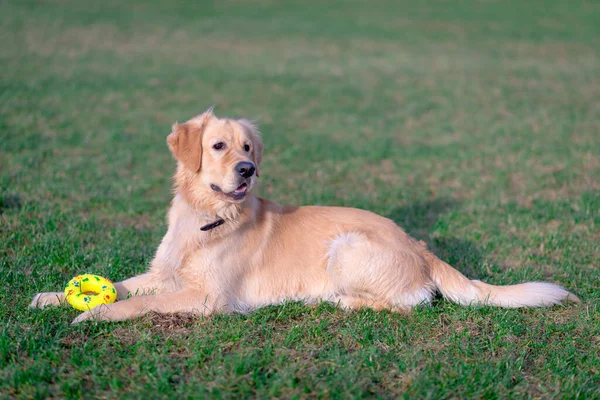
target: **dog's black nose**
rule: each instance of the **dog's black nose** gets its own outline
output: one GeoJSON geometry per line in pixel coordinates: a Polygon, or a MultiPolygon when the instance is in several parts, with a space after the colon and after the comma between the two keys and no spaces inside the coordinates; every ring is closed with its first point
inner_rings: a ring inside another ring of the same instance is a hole
{"type": "Polygon", "coordinates": [[[256,169],[255,168],[254,164],[251,162],[239,162],[235,167],[236,171],[244,178],[248,178],[254,175],[256,169]]]}

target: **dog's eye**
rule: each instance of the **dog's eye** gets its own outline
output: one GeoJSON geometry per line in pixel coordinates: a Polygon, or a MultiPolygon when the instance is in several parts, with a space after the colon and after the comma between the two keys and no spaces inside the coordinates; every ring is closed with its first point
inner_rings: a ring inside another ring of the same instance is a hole
{"type": "Polygon", "coordinates": [[[222,142],[219,142],[215,144],[214,143],[213,148],[216,150],[220,150],[224,148],[225,146],[226,145],[222,142]]]}
{"type": "Polygon", "coordinates": [[[244,145],[244,149],[246,152],[250,151],[250,146],[247,144],[244,145]]]}

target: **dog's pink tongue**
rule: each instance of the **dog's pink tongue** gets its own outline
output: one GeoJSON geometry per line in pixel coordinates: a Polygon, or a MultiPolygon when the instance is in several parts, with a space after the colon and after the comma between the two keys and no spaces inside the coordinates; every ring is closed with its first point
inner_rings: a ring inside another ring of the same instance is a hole
{"type": "Polygon", "coordinates": [[[241,194],[246,192],[248,188],[247,184],[245,183],[244,183],[238,187],[234,192],[236,194],[241,194]]]}

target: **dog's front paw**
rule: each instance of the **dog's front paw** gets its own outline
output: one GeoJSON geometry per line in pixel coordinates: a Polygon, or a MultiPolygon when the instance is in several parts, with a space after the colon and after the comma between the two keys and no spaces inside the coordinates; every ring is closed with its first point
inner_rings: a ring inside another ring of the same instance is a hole
{"type": "Polygon", "coordinates": [[[79,323],[90,320],[99,321],[108,321],[112,320],[111,316],[112,312],[111,308],[112,304],[102,304],[93,308],[84,312],[74,319],[71,324],[74,325],[79,323]]]}
{"type": "Polygon", "coordinates": [[[42,293],[37,293],[33,298],[29,306],[31,308],[37,308],[42,309],[47,306],[58,306],[64,304],[65,300],[64,293],[60,292],[44,292],[42,293]]]}

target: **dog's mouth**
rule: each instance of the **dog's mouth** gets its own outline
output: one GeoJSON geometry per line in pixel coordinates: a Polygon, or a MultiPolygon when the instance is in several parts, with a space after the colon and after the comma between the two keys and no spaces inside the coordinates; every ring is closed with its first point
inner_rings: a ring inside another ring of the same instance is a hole
{"type": "Polygon", "coordinates": [[[234,191],[227,194],[226,195],[236,200],[238,200],[242,199],[246,195],[248,188],[248,184],[245,182],[238,186],[234,191]]]}
{"type": "Polygon", "coordinates": [[[248,182],[244,182],[238,186],[234,191],[227,193],[223,192],[221,188],[217,185],[211,184],[211,189],[212,189],[216,192],[220,193],[227,197],[237,201],[243,199],[246,195],[249,188],[248,182]]]}

